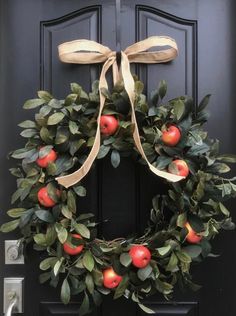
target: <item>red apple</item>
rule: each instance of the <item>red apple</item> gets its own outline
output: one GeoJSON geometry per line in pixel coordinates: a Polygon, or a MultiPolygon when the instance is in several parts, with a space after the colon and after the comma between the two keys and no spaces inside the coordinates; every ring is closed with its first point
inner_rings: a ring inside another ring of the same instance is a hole
{"type": "Polygon", "coordinates": [[[174,173],[180,176],[187,177],[189,174],[189,168],[187,164],[184,160],[176,159],[177,160],[173,160],[171,164],[170,164],[168,168],[168,172],[173,173],[174,173]],[[176,172],[172,170],[173,165],[177,168],[176,172]]]}
{"type": "Polygon", "coordinates": [[[116,131],[119,125],[117,120],[114,116],[110,115],[102,115],[100,119],[100,125],[101,133],[106,136],[113,135],[116,131]]]}
{"type": "MultiPolygon", "coordinates": [[[[36,161],[37,165],[41,167],[42,168],[46,168],[50,162],[54,162],[57,158],[57,154],[52,148],[49,153],[45,156],[41,158],[38,158],[36,161]]],[[[42,146],[41,150],[43,148],[42,146]]]]}
{"type": "Polygon", "coordinates": [[[202,238],[202,236],[198,235],[192,228],[188,222],[185,225],[185,226],[188,231],[188,235],[187,233],[186,240],[190,243],[195,244],[200,242],[202,238]]]}
{"type": "Polygon", "coordinates": [[[163,141],[165,145],[172,146],[173,146],[177,145],[180,140],[181,136],[180,129],[173,125],[170,125],[167,129],[163,131],[162,136],[162,141],[163,141]]]}
{"type": "MultiPolygon", "coordinates": [[[[68,243],[64,243],[63,246],[64,251],[68,254],[71,255],[76,255],[82,252],[82,251],[84,247],[83,245],[79,245],[74,247],[71,247],[68,243]]],[[[78,234],[72,234],[73,239],[74,238],[81,239],[83,238],[78,234]]]]}
{"type": "Polygon", "coordinates": [[[134,245],[136,246],[132,246],[129,252],[129,254],[132,260],[132,264],[136,267],[141,268],[145,268],[149,263],[151,259],[151,254],[148,248],[142,245],[134,245]]]}
{"type": "MultiPolygon", "coordinates": [[[[47,189],[47,187],[42,187],[38,192],[37,196],[38,198],[39,203],[44,206],[47,207],[51,207],[55,206],[56,202],[56,201],[53,200],[49,195],[47,189]]],[[[60,196],[60,192],[58,189],[57,192],[58,197],[60,196]]]]}
{"type": "Polygon", "coordinates": [[[122,279],[122,277],[120,275],[116,274],[112,267],[110,267],[103,271],[103,283],[104,287],[111,289],[117,287],[121,281],[122,279]]]}

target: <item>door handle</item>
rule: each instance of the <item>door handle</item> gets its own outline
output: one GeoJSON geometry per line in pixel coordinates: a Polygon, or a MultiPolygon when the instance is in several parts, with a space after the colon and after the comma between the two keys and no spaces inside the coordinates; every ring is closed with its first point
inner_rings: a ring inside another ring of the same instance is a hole
{"type": "Polygon", "coordinates": [[[10,303],[7,309],[5,316],[12,316],[12,311],[17,302],[17,297],[15,292],[9,292],[8,294],[10,303]]]}
{"type": "Polygon", "coordinates": [[[3,315],[7,316],[11,316],[13,314],[22,314],[23,312],[23,288],[24,278],[22,277],[16,277],[14,278],[4,278],[4,283],[3,302],[4,300],[3,309],[3,315]]]}

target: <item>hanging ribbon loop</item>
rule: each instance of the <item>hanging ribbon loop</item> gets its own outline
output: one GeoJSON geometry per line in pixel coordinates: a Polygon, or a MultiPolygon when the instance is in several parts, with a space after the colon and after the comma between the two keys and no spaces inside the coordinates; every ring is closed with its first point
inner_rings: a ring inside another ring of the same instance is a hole
{"type": "Polygon", "coordinates": [[[118,80],[120,75],[124,83],[124,87],[129,97],[131,108],[131,120],[134,125],[134,130],[133,134],[134,142],[139,152],[153,173],[170,181],[177,182],[185,177],[176,175],[163,171],[157,169],[149,162],[142,147],[137,123],[136,119],[134,102],[135,98],[135,85],[134,80],[130,71],[130,63],[163,63],[173,60],[177,56],[178,50],[175,40],[171,38],[163,36],[153,36],[127,47],[124,51],[120,51],[120,61],[117,58],[117,53],[102,45],[96,42],[88,40],[77,40],[61,44],[58,48],[59,52],[59,57],[62,62],[68,63],[85,64],[104,63],[102,69],[99,80],[100,107],[97,119],[97,128],[93,146],[87,158],[81,167],[74,173],[56,178],[59,184],[67,188],[79,182],[89,171],[93,163],[96,158],[100,148],[101,139],[100,130],[100,120],[105,103],[105,97],[102,93],[102,88],[108,88],[106,74],[110,67],[112,67],[114,85],[118,80]],[[169,46],[170,48],[157,51],[146,51],[151,48],[159,46],[169,46]],[[119,73],[118,65],[120,62],[120,74],[119,73]]]}

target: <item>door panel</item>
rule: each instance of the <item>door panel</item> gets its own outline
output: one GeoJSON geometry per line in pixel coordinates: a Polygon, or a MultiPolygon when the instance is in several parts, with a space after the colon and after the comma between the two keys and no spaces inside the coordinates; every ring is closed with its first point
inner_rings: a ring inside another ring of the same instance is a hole
{"type": "Polygon", "coordinates": [[[66,89],[68,89],[70,82],[78,82],[81,73],[85,85],[84,89],[89,90],[93,81],[98,78],[98,67],[89,65],[79,66],[64,64],[61,63],[58,57],[58,45],[64,42],[82,38],[93,40],[99,42],[102,34],[101,19],[101,6],[93,6],[88,8],[80,10],[59,18],[47,21],[41,23],[40,34],[41,32],[41,53],[40,57],[41,63],[41,85],[43,89],[49,90],[61,97],[64,95],[66,89]]]}
{"type": "Polygon", "coordinates": [[[135,9],[136,21],[137,28],[136,31],[136,40],[138,41],[157,34],[160,35],[166,35],[175,39],[178,44],[179,50],[179,54],[178,58],[167,66],[165,64],[153,65],[148,67],[142,67],[141,76],[141,80],[145,82],[148,89],[148,94],[152,90],[156,88],[156,82],[162,79],[167,81],[171,88],[168,93],[167,97],[172,98],[179,94],[193,95],[196,100],[197,88],[197,71],[196,73],[197,65],[196,53],[197,39],[197,22],[193,20],[188,20],[169,14],[166,12],[147,6],[138,5],[135,9]],[[174,72],[179,79],[176,83],[176,76],[172,76],[174,72]]]}
{"type": "MultiPolygon", "coordinates": [[[[59,99],[69,92],[69,82],[78,82],[88,91],[93,80],[98,78],[100,66],[61,64],[57,54],[57,45],[63,42],[81,38],[91,39],[103,43],[116,51],[116,0],[99,1],[91,0],[84,1],[72,0],[7,0],[0,0],[0,60],[1,64],[0,81],[0,121],[0,144],[1,148],[0,155],[1,173],[0,182],[0,209],[7,210],[10,206],[10,196],[15,187],[14,179],[9,175],[8,168],[12,165],[5,158],[9,151],[22,145],[17,124],[33,114],[22,110],[21,106],[25,99],[32,98],[38,89],[49,89],[59,99]]],[[[222,143],[222,152],[236,152],[234,137],[234,122],[236,97],[235,80],[235,51],[236,41],[234,11],[235,13],[235,0],[198,1],[192,0],[121,0],[121,45],[123,49],[133,43],[152,35],[167,35],[175,38],[179,47],[179,57],[169,64],[131,66],[133,70],[144,81],[146,92],[150,93],[161,79],[167,80],[169,86],[168,97],[171,98],[181,94],[190,94],[196,100],[208,93],[212,93],[211,110],[212,114],[208,129],[211,135],[220,139],[222,143]]],[[[84,181],[89,196],[82,200],[79,208],[80,212],[93,211],[100,223],[99,234],[107,238],[126,236],[133,230],[140,234],[146,225],[153,195],[166,191],[161,180],[149,173],[146,167],[135,163],[129,159],[123,159],[119,169],[112,169],[108,158],[96,163],[89,175],[84,181]]],[[[198,293],[176,291],[173,302],[163,302],[160,296],[153,297],[147,305],[154,309],[157,316],[218,316],[222,315],[233,316],[236,312],[234,267],[236,262],[236,255],[232,253],[232,248],[224,245],[233,245],[236,238],[233,231],[214,241],[215,252],[223,254],[220,258],[207,260],[199,266],[193,268],[194,278],[204,285],[198,293]]],[[[0,274],[1,284],[4,277],[25,276],[25,316],[78,315],[79,304],[75,302],[66,306],[61,303],[59,290],[38,283],[38,265],[44,256],[28,249],[25,260],[26,264],[22,266],[4,266],[4,257],[0,255],[0,274]]],[[[133,303],[124,299],[113,301],[111,297],[105,297],[102,306],[91,315],[107,316],[111,314],[117,316],[122,313],[129,316],[144,315],[133,303]]],[[[6,236],[0,235],[1,250],[5,239],[17,239],[17,233],[6,236]]],[[[0,215],[1,223],[6,219],[5,215],[0,215]]],[[[2,295],[0,295],[0,309],[2,309],[2,295]]],[[[230,203],[229,206],[232,210],[235,204],[230,203]]]]}

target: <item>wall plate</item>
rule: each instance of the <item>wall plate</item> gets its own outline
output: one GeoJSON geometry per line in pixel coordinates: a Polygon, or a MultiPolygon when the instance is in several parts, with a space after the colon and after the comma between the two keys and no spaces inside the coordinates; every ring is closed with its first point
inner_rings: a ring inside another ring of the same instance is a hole
{"type": "Polygon", "coordinates": [[[11,301],[9,297],[9,293],[14,291],[17,297],[17,302],[13,309],[13,313],[23,313],[23,290],[24,278],[22,277],[19,277],[15,278],[4,278],[4,303],[3,310],[4,314],[5,314],[11,301]]]}
{"type": "Polygon", "coordinates": [[[5,240],[5,264],[24,264],[23,248],[19,240],[5,240]]]}

